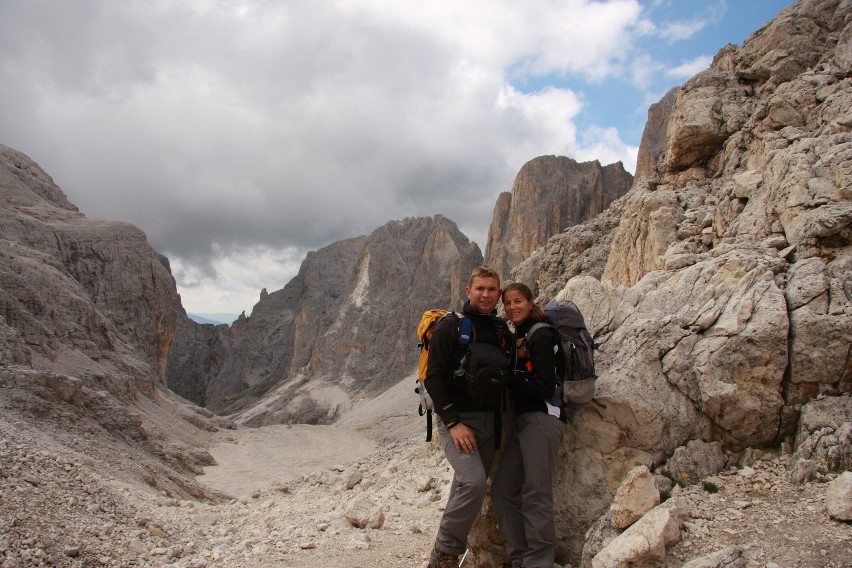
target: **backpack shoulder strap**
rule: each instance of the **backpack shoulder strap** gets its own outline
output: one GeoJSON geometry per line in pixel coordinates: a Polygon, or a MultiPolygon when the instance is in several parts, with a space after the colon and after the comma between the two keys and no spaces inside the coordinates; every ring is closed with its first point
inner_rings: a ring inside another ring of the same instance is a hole
{"type": "Polygon", "coordinates": [[[554,326],[549,323],[545,322],[537,322],[529,329],[525,336],[528,341],[535,332],[541,329],[546,328],[554,328],[554,326]]]}
{"type": "Polygon", "coordinates": [[[473,339],[473,322],[470,318],[462,314],[454,314],[459,318],[458,329],[458,336],[459,344],[463,346],[469,345],[473,339]]]}

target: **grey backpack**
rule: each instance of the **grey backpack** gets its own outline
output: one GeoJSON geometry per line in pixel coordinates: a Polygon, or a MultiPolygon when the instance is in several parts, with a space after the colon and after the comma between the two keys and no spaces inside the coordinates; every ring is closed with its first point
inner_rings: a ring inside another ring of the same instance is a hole
{"type": "Polygon", "coordinates": [[[548,321],[534,324],[526,334],[527,342],[536,330],[546,327],[554,327],[560,338],[560,350],[562,357],[557,360],[557,377],[561,379],[561,384],[557,385],[557,393],[550,403],[560,407],[566,405],[576,407],[594,400],[596,376],[594,361],[594,351],[597,347],[585,325],[584,319],[578,307],[572,301],[552,301],[543,308],[548,321]]]}

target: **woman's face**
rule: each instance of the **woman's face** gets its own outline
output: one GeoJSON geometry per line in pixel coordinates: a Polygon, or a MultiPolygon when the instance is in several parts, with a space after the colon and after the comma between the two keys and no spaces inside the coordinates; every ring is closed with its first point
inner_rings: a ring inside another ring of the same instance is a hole
{"type": "Polygon", "coordinates": [[[532,301],[527,299],[520,291],[512,290],[504,294],[503,299],[504,309],[510,321],[516,325],[524,322],[529,316],[534,305],[532,301]]]}

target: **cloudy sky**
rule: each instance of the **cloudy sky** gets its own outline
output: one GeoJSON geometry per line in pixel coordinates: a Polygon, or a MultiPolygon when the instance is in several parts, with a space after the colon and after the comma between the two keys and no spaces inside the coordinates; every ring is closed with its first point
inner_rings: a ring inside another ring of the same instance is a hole
{"type": "Polygon", "coordinates": [[[87,217],[130,221],[145,231],[152,246],[169,257],[185,307],[192,313],[250,312],[262,289],[279,290],[296,272],[305,254],[337,240],[368,233],[388,220],[443,213],[483,249],[496,196],[510,189],[516,173],[527,160],[547,153],[608,164],[620,160],[632,172],[649,104],[708,65],[724,44],[741,42],[791,2],[779,0],[0,0],[0,143],[24,152],[40,164],[87,217]]]}

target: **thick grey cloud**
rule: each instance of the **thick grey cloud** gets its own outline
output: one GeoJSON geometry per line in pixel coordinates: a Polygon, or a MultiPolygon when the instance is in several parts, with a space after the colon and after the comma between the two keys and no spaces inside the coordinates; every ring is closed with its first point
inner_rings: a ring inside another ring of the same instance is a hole
{"type": "Polygon", "coordinates": [[[634,165],[637,140],[626,145],[614,129],[591,128],[579,136],[574,121],[583,106],[575,88],[542,86],[522,92],[511,85],[556,76],[592,81],[627,74],[633,38],[649,32],[638,0],[585,0],[389,2],[382,0],[300,2],[251,0],[0,0],[0,141],[26,153],[42,165],[87,216],[129,221],[143,228],[153,246],[170,257],[186,306],[200,312],[249,310],[260,288],[280,289],[295,272],[304,253],[339,239],[367,233],[391,219],[443,213],[483,247],[496,195],[509,189],[522,163],[538,155],[554,154],[634,165]]]}

